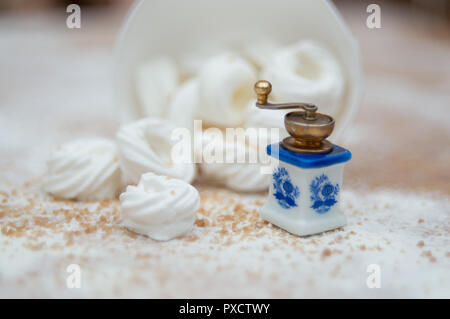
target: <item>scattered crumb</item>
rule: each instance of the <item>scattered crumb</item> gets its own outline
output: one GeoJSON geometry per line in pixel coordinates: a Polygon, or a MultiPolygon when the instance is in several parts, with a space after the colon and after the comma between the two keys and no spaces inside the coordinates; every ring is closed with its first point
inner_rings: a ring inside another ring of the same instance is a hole
{"type": "Polygon", "coordinates": [[[322,251],[322,259],[324,259],[330,256],[331,256],[332,253],[330,249],[326,248],[322,251]]]}
{"type": "Polygon", "coordinates": [[[428,257],[429,261],[433,263],[437,261],[437,259],[433,256],[431,251],[424,251],[421,256],[428,257]]]}

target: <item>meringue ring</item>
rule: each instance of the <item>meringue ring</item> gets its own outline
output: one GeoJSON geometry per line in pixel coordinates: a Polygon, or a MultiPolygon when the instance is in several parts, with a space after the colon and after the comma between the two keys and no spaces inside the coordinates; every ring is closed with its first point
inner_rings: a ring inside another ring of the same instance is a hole
{"type": "Polygon", "coordinates": [[[146,235],[155,240],[168,240],[188,233],[193,227],[196,217],[195,213],[200,208],[200,197],[197,190],[189,184],[181,180],[155,174],[151,173],[145,173],[141,178],[137,186],[128,186],[125,192],[120,195],[121,208],[122,214],[122,225],[127,228],[137,233],[146,235]]]}
{"type": "Polygon", "coordinates": [[[127,117],[135,120],[151,116],[161,117],[165,116],[167,106],[171,96],[176,89],[179,83],[179,72],[174,62],[170,59],[166,57],[161,57],[146,62],[138,67],[136,71],[136,91],[138,99],[140,103],[140,109],[136,112],[127,117]]]}
{"type": "Polygon", "coordinates": [[[231,189],[236,191],[251,192],[257,192],[266,190],[269,186],[271,178],[270,174],[262,174],[261,168],[264,167],[260,160],[254,163],[250,162],[249,151],[256,152],[252,155],[258,154],[258,143],[254,144],[232,143],[222,140],[220,136],[209,137],[205,137],[203,150],[204,154],[212,153],[217,147],[221,147],[224,158],[230,154],[233,154],[234,163],[226,162],[211,162],[203,161],[200,166],[200,172],[205,178],[218,183],[231,189]],[[239,159],[245,160],[241,163],[239,159]]]}
{"type": "Polygon", "coordinates": [[[124,177],[125,183],[133,184],[137,184],[144,173],[151,172],[158,174],[180,179],[189,183],[194,179],[196,172],[196,167],[194,163],[176,162],[172,159],[172,150],[177,141],[171,139],[172,132],[177,128],[171,122],[157,118],[147,118],[126,125],[121,128],[117,134],[117,140],[119,152],[119,161],[124,177]]]}
{"type": "Polygon", "coordinates": [[[117,154],[117,148],[114,141],[101,138],[93,138],[91,139],[80,139],[62,145],[53,150],[47,162],[47,170],[43,185],[44,190],[59,198],[85,200],[95,200],[112,199],[116,197],[122,188],[121,175],[117,154]]]}
{"type": "Polygon", "coordinates": [[[207,125],[223,127],[232,127],[240,125],[245,121],[245,110],[248,103],[254,96],[253,89],[253,85],[256,80],[256,71],[252,65],[237,55],[232,53],[225,53],[214,57],[205,62],[199,74],[200,103],[198,110],[199,118],[203,119],[207,125]]]}
{"type": "Polygon", "coordinates": [[[196,114],[199,103],[199,83],[198,79],[194,78],[189,80],[184,83],[177,89],[171,102],[168,109],[167,115],[167,119],[168,119],[178,126],[186,128],[193,132],[194,128],[194,121],[196,118],[196,114]]]}
{"type": "Polygon", "coordinates": [[[341,66],[338,61],[332,53],[324,47],[313,41],[304,40],[290,46],[284,47],[273,54],[271,61],[263,70],[261,77],[271,82],[273,86],[278,88],[272,94],[275,101],[298,101],[316,104],[321,112],[335,114],[337,110],[342,102],[345,86],[345,80],[341,66]]]}

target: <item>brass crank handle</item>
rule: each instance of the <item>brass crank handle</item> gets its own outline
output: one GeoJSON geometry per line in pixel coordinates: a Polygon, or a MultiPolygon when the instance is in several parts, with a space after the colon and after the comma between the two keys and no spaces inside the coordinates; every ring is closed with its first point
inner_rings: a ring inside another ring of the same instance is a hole
{"type": "Polygon", "coordinates": [[[257,100],[256,105],[258,108],[265,109],[278,109],[276,110],[285,109],[297,109],[299,108],[305,110],[305,119],[310,120],[316,120],[316,111],[319,109],[315,105],[307,103],[280,103],[276,104],[268,102],[268,97],[272,89],[272,86],[270,82],[263,80],[259,80],[261,81],[256,82],[254,86],[255,91],[257,96],[257,100]]]}

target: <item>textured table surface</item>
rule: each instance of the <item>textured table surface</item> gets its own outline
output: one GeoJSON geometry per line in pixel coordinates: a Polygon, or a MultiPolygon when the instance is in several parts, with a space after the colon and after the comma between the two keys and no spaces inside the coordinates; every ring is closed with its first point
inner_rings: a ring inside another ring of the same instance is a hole
{"type": "Polygon", "coordinates": [[[54,200],[40,191],[39,184],[49,150],[58,143],[85,136],[114,136],[118,124],[111,105],[112,49],[123,11],[87,15],[82,30],[66,30],[63,16],[43,14],[4,16],[0,19],[0,191],[0,297],[435,297],[450,297],[450,206],[449,202],[450,188],[450,107],[450,45],[448,29],[437,26],[429,30],[413,24],[397,10],[384,11],[382,30],[370,30],[365,27],[365,8],[344,8],[344,14],[361,45],[366,76],[364,101],[353,125],[342,144],[352,150],[353,158],[346,170],[341,206],[350,223],[345,228],[306,238],[295,237],[261,220],[257,214],[266,194],[242,195],[208,185],[198,184],[202,200],[194,231],[189,236],[163,243],[136,235],[118,226],[120,211],[116,201],[82,203],[54,200]],[[66,284],[67,268],[71,264],[81,265],[81,289],[69,289],[66,284]],[[381,289],[369,289],[366,284],[367,266],[378,264],[381,271],[381,289]]]}

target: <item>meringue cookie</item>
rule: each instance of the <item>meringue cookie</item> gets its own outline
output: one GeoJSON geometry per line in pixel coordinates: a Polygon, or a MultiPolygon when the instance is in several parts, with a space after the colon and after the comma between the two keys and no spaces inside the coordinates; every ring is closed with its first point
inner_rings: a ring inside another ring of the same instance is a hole
{"type": "Polygon", "coordinates": [[[179,76],[177,68],[173,61],[164,57],[146,62],[138,67],[136,77],[136,85],[137,93],[141,108],[140,117],[156,116],[160,117],[164,116],[171,95],[177,87],[179,82],[179,76]]]}
{"type": "Polygon", "coordinates": [[[200,100],[198,116],[209,125],[216,125],[222,127],[231,127],[241,125],[245,119],[245,110],[248,103],[254,96],[253,87],[256,77],[256,72],[250,64],[236,54],[230,53],[225,53],[208,60],[203,66],[199,74],[200,96],[200,100]]]}
{"type": "Polygon", "coordinates": [[[183,53],[183,55],[179,57],[177,62],[180,67],[180,73],[187,77],[191,77],[196,75],[199,71],[205,62],[207,60],[213,56],[219,55],[223,52],[227,51],[225,44],[220,42],[202,42],[194,46],[189,50],[183,53]]]}
{"type": "Polygon", "coordinates": [[[45,191],[52,194],[56,197],[68,199],[91,200],[114,199],[122,187],[120,170],[117,155],[117,149],[114,142],[106,139],[98,138],[92,139],[82,139],[73,141],[56,148],[51,154],[47,164],[48,169],[44,180],[43,187],[45,191]]]}
{"type": "Polygon", "coordinates": [[[172,160],[172,148],[177,142],[171,139],[171,134],[176,127],[171,123],[166,120],[155,118],[147,118],[126,125],[122,127],[117,134],[117,139],[119,151],[119,161],[123,174],[126,183],[136,184],[139,180],[142,174],[149,172],[165,175],[181,179],[189,183],[194,179],[196,171],[195,163],[185,163],[172,160]]]}
{"type": "Polygon", "coordinates": [[[191,185],[180,180],[158,175],[151,173],[147,173],[141,176],[138,186],[128,186],[125,192],[120,195],[121,208],[123,217],[122,225],[138,233],[146,235],[156,240],[169,240],[189,232],[193,227],[196,218],[195,215],[200,206],[200,197],[197,190],[191,185]]]}
{"type": "Polygon", "coordinates": [[[167,117],[170,120],[177,126],[186,128],[193,132],[194,121],[196,118],[196,114],[199,103],[199,84],[198,80],[194,78],[186,82],[178,88],[169,106],[167,117]]]}
{"type": "Polygon", "coordinates": [[[211,138],[211,136],[204,135],[205,137],[203,152],[205,154],[212,154],[217,147],[222,147],[224,163],[218,163],[215,162],[209,163],[203,160],[200,166],[200,172],[205,178],[219,183],[229,188],[237,191],[252,192],[256,192],[266,190],[269,186],[271,178],[270,174],[262,174],[261,171],[262,164],[258,162],[254,163],[249,163],[249,150],[257,152],[256,145],[237,143],[232,143],[222,140],[218,136],[211,138]],[[227,152],[234,152],[234,163],[228,163],[225,161],[227,152]],[[237,162],[237,159],[241,156],[246,159],[244,163],[237,162]]]}
{"type": "Polygon", "coordinates": [[[248,60],[260,70],[264,67],[270,64],[272,58],[275,52],[279,51],[280,45],[273,41],[268,39],[258,39],[245,44],[243,45],[242,51],[243,57],[248,60]]]}
{"type": "Polygon", "coordinates": [[[316,43],[311,41],[301,41],[296,44],[282,48],[274,54],[272,60],[264,69],[261,77],[271,82],[274,88],[272,95],[275,101],[294,102],[292,101],[306,102],[316,104],[321,112],[334,114],[341,102],[345,85],[344,77],[338,61],[328,50],[316,43]]]}

